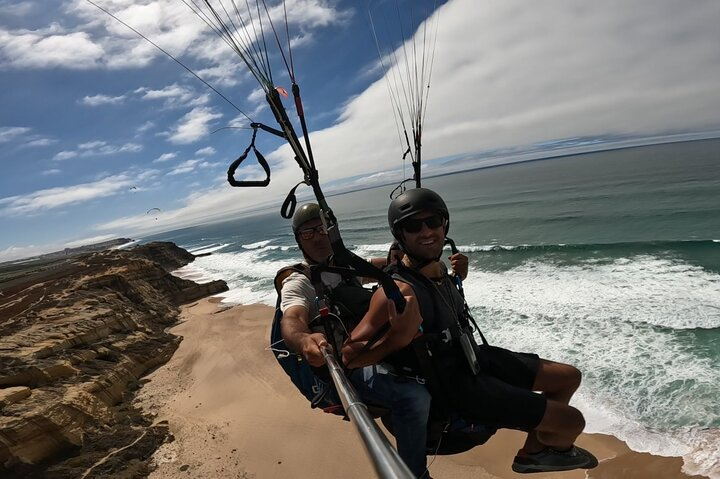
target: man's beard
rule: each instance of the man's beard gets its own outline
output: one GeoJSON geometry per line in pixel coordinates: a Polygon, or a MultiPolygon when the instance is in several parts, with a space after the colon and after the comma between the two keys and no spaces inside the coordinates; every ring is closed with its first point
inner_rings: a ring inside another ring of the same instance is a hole
{"type": "Polygon", "coordinates": [[[423,252],[416,252],[413,248],[403,244],[403,248],[406,254],[415,262],[423,262],[425,263],[439,260],[442,254],[442,247],[438,247],[436,253],[435,251],[431,252],[427,250],[423,252]]]}

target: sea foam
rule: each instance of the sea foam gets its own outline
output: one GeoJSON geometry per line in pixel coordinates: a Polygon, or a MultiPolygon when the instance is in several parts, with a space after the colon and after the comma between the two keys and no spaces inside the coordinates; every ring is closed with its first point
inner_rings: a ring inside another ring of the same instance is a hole
{"type": "Polygon", "coordinates": [[[603,262],[594,261],[571,265],[533,260],[503,272],[489,272],[473,267],[464,285],[469,303],[485,335],[491,343],[517,350],[536,352],[546,358],[574,364],[583,371],[584,378],[575,403],[586,413],[589,431],[612,434],[626,441],[633,450],[684,457],[688,466],[705,474],[717,472],[718,454],[708,454],[708,442],[720,426],[720,373],[713,355],[700,355],[695,330],[720,327],[720,282],[716,274],[680,261],[642,255],[603,262]]]}

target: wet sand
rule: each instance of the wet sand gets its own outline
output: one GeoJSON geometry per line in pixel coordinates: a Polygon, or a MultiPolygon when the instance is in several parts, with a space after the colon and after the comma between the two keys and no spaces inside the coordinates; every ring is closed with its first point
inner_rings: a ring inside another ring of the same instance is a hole
{"type": "MultiPolygon", "coordinates": [[[[273,310],[263,305],[225,307],[214,297],[183,307],[182,322],[170,331],[184,338],[173,358],[165,365],[146,377],[147,382],[138,395],[136,404],[155,416],[155,422],[167,421],[175,440],[162,446],[153,457],[158,467],[149,478],[156,479],[190,477],[225,478],[369,478],[375,475],[352,425],[338,417],[310,409],[309,404],[296,390],[276,362],[271,352],[266,350],[273,310]]],[[[631,451],[623,442],[611,436],[584,433],[578,440],[579,445],[592,451],[601,462],[597,469],[531,475],[535,479],[578,479],[586,477],[596,479],[686,479],[690,477],[681,472],[682,459],[655,456],[631,451]]],[[[521,432],[502,430],[482,446],[460,455],[429,457],[430,471],[433,478],[518,478],[524,476],[511,471],[510,465],[525,436],[521,432]]]]}

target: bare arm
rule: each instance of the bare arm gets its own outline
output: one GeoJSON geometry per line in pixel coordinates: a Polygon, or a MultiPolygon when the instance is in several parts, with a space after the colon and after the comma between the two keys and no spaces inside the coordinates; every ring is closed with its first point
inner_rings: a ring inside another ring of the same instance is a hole
{"type": "Polygon", "coordinates": [[[290,306],[283,314],[281,325],[281,330],[282,336],[287,345],[295,352],[300,354],[313,366],[320,366],[326,362],[320,350],[321,346],[327,345],[326,337],[321,333],[313,333],[308,326],[310,321],[308,310],[302,306],[290,306]]]}
{"type": "Polygon", "coordinates": [[[349,367],[361,367],[379,362],[389,354],[408,345],[417,334],[422,320],[416,298],[412,288],[405,283],[397,282],[406,300],[406,306],[403,313],[397,313],[394,303],[386,298],[384,292],[379,289],[372,297],[369,310],[355,329],[343,348],[343,359],[349,367]],[[387,333],[368,350],[364,350],[367,341],[389,321],[390,327],[387,333]]]}
{"type": "MultiPolygon", "coordinates": [[[[367,258],[368,262],[376,268],[381,269],[381,270],[387,266],[387,261],[385,258],[381,258],[367,258]]],[[[362,277],[360,281],[364,284],[373,283],[377,283],[378,281],[376,278],[362,277]]]]}

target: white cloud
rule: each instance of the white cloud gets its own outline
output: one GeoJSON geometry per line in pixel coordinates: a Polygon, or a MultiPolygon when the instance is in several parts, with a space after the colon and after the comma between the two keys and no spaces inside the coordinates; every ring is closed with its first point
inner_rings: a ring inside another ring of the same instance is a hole
{"type": "Polygon", "coordinates": [[[31,131],[31,128],[25,127],[0,127],[0,143],[5,143],[10,142],[22,136],[31,131]]]}
{"type": "Polygon", "coordinates": [[[138,127],[136,131],[137,134],[139,135],[148,131],[154,127],[155,123],[152,121],[148,121],[138,127]]]}
{"type": "Polygon", "coordinates": [[[142,151],[143,147],[142,145],[134,143],[127,143],[118,146],[112,145],[105,145],[100,148],[92,153],[94,155],[108,155],[113,154],[130,152],[131,153],[142,151]]]}
{"type": "Polygon", "coordinates": [[[200,169],[213,167],[219,164],[198,159],[194,159],[192,160],[187,160],[179,165],[169,172],[168,171],[167,175],[172,176],[187,173],[200,169]]]}
{"type": "Polygon", "coordinates": [[[144,181],[155,178],[156,177],[161,173],[160,170],[152,169],[149,169],[141,171],[139,173],[135,173],[136,175],[137,181],[144,181]]]}
{"type": "Polygon", "coordinates": [[[95,182],[71,186],[50,188],[22,195],[13,196],[0,199],[0,216],[15,216],[36,213],[75,204],[87,202],[99,198],[108,197],[127,190],[132,185],[133,179],[126,175],[119,175],[103,178],[95,182]]]}
{"type": "Polygon", "coordinates": [[[174,108],[205,105],[209,102],[209,96],[206,94],[200,94],[186,87],[177,84],[173,84],[159,90],[153,90],[146,88],[138,88],[135,93],[141,94],[141,99],[153,101],[156,100],[163,100],[165,108],[174,108]]]}
{"type": "Polygon", "coordinates": [[[265,91],[261,88],[254,88],[251,92],[247,97],[248,102],[255,105],[260,103],[264,104],[266,100],[266,96],[265,91]]]}
{"type": "Polygon", "coordinates": [[[58,143],[58,140],[53,139],[49,138],[43,138],[37,137],[26,142],[24,146],[31,147],[38,147],[49,146],[58,143]]]}
{"type": "Polygon", "coordinates": [[[177,156],[177,152],[172,152],[168,153],[165,153],[161,155],[157,158],[153,160],[153,163],[158,163],[165,162],[169,161],[173,159],[177,156]]]}
{"type": "Polygon", "coordinates": [[[107,143],[104,141],[98,140],[94,140],[96,141],[87,142],[79,144],[78,145],[78,149],[83,150],[91,150],[103,147],[106,147],[107,143]]]}
{"type": "Polygon", "coordinates": [[[32,147],[42,147],[57,143],[57,140],[42,137],[37,134],[32,134],[32,128],[26,127],[0,127],[0,144],[15,142],[19,148],[32,147]]]}
{"type": "Polygon", "coordinates": [[[92,107],[105,105],[112,104],[119,104],[125,99],[125,95],[115,96],[116,97],[100,94],[92,96],[85,96],[81,101],[82,104],[87,105],[92,107]]]}
{"type": "Polygon", "coordinates": [[[65,150],[67,151],[62,151],[56,154],[53,158],[53,160],[60,161],[65,160],[79,156],[78,155],[78,153],[74,151],[69,151],[65,150]]]}
{"type": "Polygon", "coordinates": [[[117,238],[117,235],[108,234],[103,235],[98,235],[75,240],[65,243],[64,246],[66,248],[74,248],[82,246],[90,245],[107,241],[117,238]]]}
{"type": "MultiPolygon", "coordinates": [[[[484,2],[457,0],[441,6],[437,48],[423,134],[423,155],[426,160],[464,153],[588,135],[652,135],[662,132],[712,130],[720,128],[720,51],[716,26],[720,20],[720,3],[698,2],[690,10],[683,1],[669,0],[631,4],[617,0],[572,6],[560,1],[545,2],[542,9],[528,8],[525,1],[484,2]]],[[[310,133],[317,164],[325,181],[399,167],[403,148],[399,143],[386,86],[382,79],[346,104],[337,126],[310,133]]],[[[293,160],[285,145],[267,157],[293,160]]]]}
{"type": "Polygon", "coordinates": [[[26,31],[20,32],[13,32],[0,28],[0,61],[14,68],[50,68],[59,67],[71,69],[84,69],[98,66],[103,56],[103,49],[92,41],[88,34],[84,32],[75,32],[45,35],[41,32],[26,31]]]}
{"type": "Polygon", "coordinates": [[[20,17],[24,17],[32,13],[35,8],[35,3],[28,1],[12,1],[8,0],[6,1],[0,2],[0,7],[4,15],[20,17]]]}
{"type": "Polygon", "coordinates": [[[49,170],[44,170],[40,173],[45,176],[60,174],[63,171],[59,169],[47,169],[49,170]]]}
{"type": "MultiPolygon", "coordinates": [[[[273,170],[273,179],[269,186],[263,189],[261,197],[250,190],[229,187],[223,176],[218,175],[216,182],[204,188],[197,187],[184,199],[182,207],[172,210],[163,208],[163,215],[158,221],[148,222],[144,214],[122,218],[96,225],[97,230],[127,231],[134,235],[144,234],[153,231],[160,231],[227,219],[229,214],[236,215],[240,212],[250,209],[254,211],[270,205],[280,205],[290,188],[297,183],[300,173],[296,165],[286,163],[273,170]]],[[[258,178],[258,165],[250,166],[251,174],[245,169],[237,173],[236,178],[258,178]]]]}
{"type": "MultiPolygon", "coordinates": [[[[250,80],[249,73],[243,69],[244,65],[235,58],[224,56],[220,56],[212,59],[216,64],[210,67],[197,69],[196,74],[201,78],[217,88],[222,87],[235,87],[244,80],[250,80]]],[[[210,49],[205,45],[202,46],[204,52],[199,52],[198,55],[211,51],[222,51],[224,46],[214,44],[210,49]]],[[[196,48],[201,49],[200,44],[196,48]]]]}
{"type": "Polygon", "coordinates": [[[196,166],[200,163],[201,160],[187,160],[182,163],[166,174],[170,176],[177,175],[190,172],[195,170],[196,166]]]}
{"type": "Polygon", "coordinates": [[[216,153],[216,150],[212,147],[209,146],[198,150],[195,153],[195,155],[200,156],[208,156],[212,155],[216,153]]]}
{"type": "Polygon", "coordinates": [[[41,245],[10,246],[0,251],[0,262],[12,261],[20,259],[33,257],[70,248],[106,241],[119,237],[119,235],[113,234],[104,234],[77,240],[75,240],[65,243],[53,243],[41,245]]]}
{"type": "Polygon", "coordinates": [[[0,262],[12,261],[23,258],[27,258],[47,253],[61,249],[58,245],[47,244],[45,245],[34,245],[18,246],[12,245],[0,251],[0,262]]]}
{"type": "Polygon", "coordinates": [[[172,131],[168,133],[170,142],[177,144],[188,144],[196,141],[209,134],[209,124],[214,120],[221,118],[222,114],[216,113],[214,109],[207,107],[197,107],[192,110],[181,118],[179,124],[174,127],[172,131]]]}
{"type": "MultiPolygon", "coordinates": [[[[142,4],[120,0],[116,0],[110,5],[102,4],[111,13],[131,27],[141,33],[174,56],[179,56],[200,37],[207,34],[206,27],[198,20],[193,18],[186,6],[171,0],[161,0],[149,1],[142,4]]],[[[96,42],[101,45],[105,52],[102,66],[111,69],[138,68],[147,66],[156,58],[163,55],[158,49],[125,26],[87,2],[77,0],[68,5],[68,13],[74,14],[87,23],[80,27],[97,35],[96,42]]]]}
{"type": "Polygon", "coordinates": [[[127,143],[120,145],[111,145],[101,139],[78,144],[76,151],[67,150],[57,153],[52,160],[60,161],[78,157],[104,156],[125,153],[136,153],[142,151],[143,147],[141,144],[133,143],[127,143]]]}
{"type": "MultiPolygon", "coordinates": [[[[288,0],[285,4],[287,12],[288,23],[303,28],[312,27],[323,27],[332,24],[346,22],[352,15],[352,10],[339,10],[333,7],[331,3],[325,0],[288,0]]],[[[282,21],[284,17],[285,10],[282,5],[278,5],[270,10],[273,20],[277,22],[282,21]]]]}
{"type": "MultiPolygon", "coordinates": [[[[82,23],[73,29],[55,24],[50,28],[39,30],[16,30],[0,29],[0,61],[16,68],[59,68],[77,69],[100,68],[116,69],[145,67],[162,54],[157,48],[105,13],[85,1],[73,0],[61,6],[65,14],[72,15],[82,23]]],[[[238,82],[237,62],[229,61],[220,39],[185,5],[173,0],[150,0],[141,4],[123,0],[101,3],[108,11],[176,58],[186,56],[213,64],[202,66],[195,65],[195,69],[217,85],[232,86],[238,82]]],[[[293,0],[287,2],[288,20],[292,27],[300,29],[303,33],[293,40],[310,36],[311,30],[342,22],[349,18],[351,10],[337,10],[332,3],[324,0],[293,0]]],[[[11,15],[27,15],[36,7],[28,1],[3,7],[11,15]]],[[[273,20],[279,23],[283,19],[284,11],[281,5],[276,5],[270,9],[273,20]]]]}

